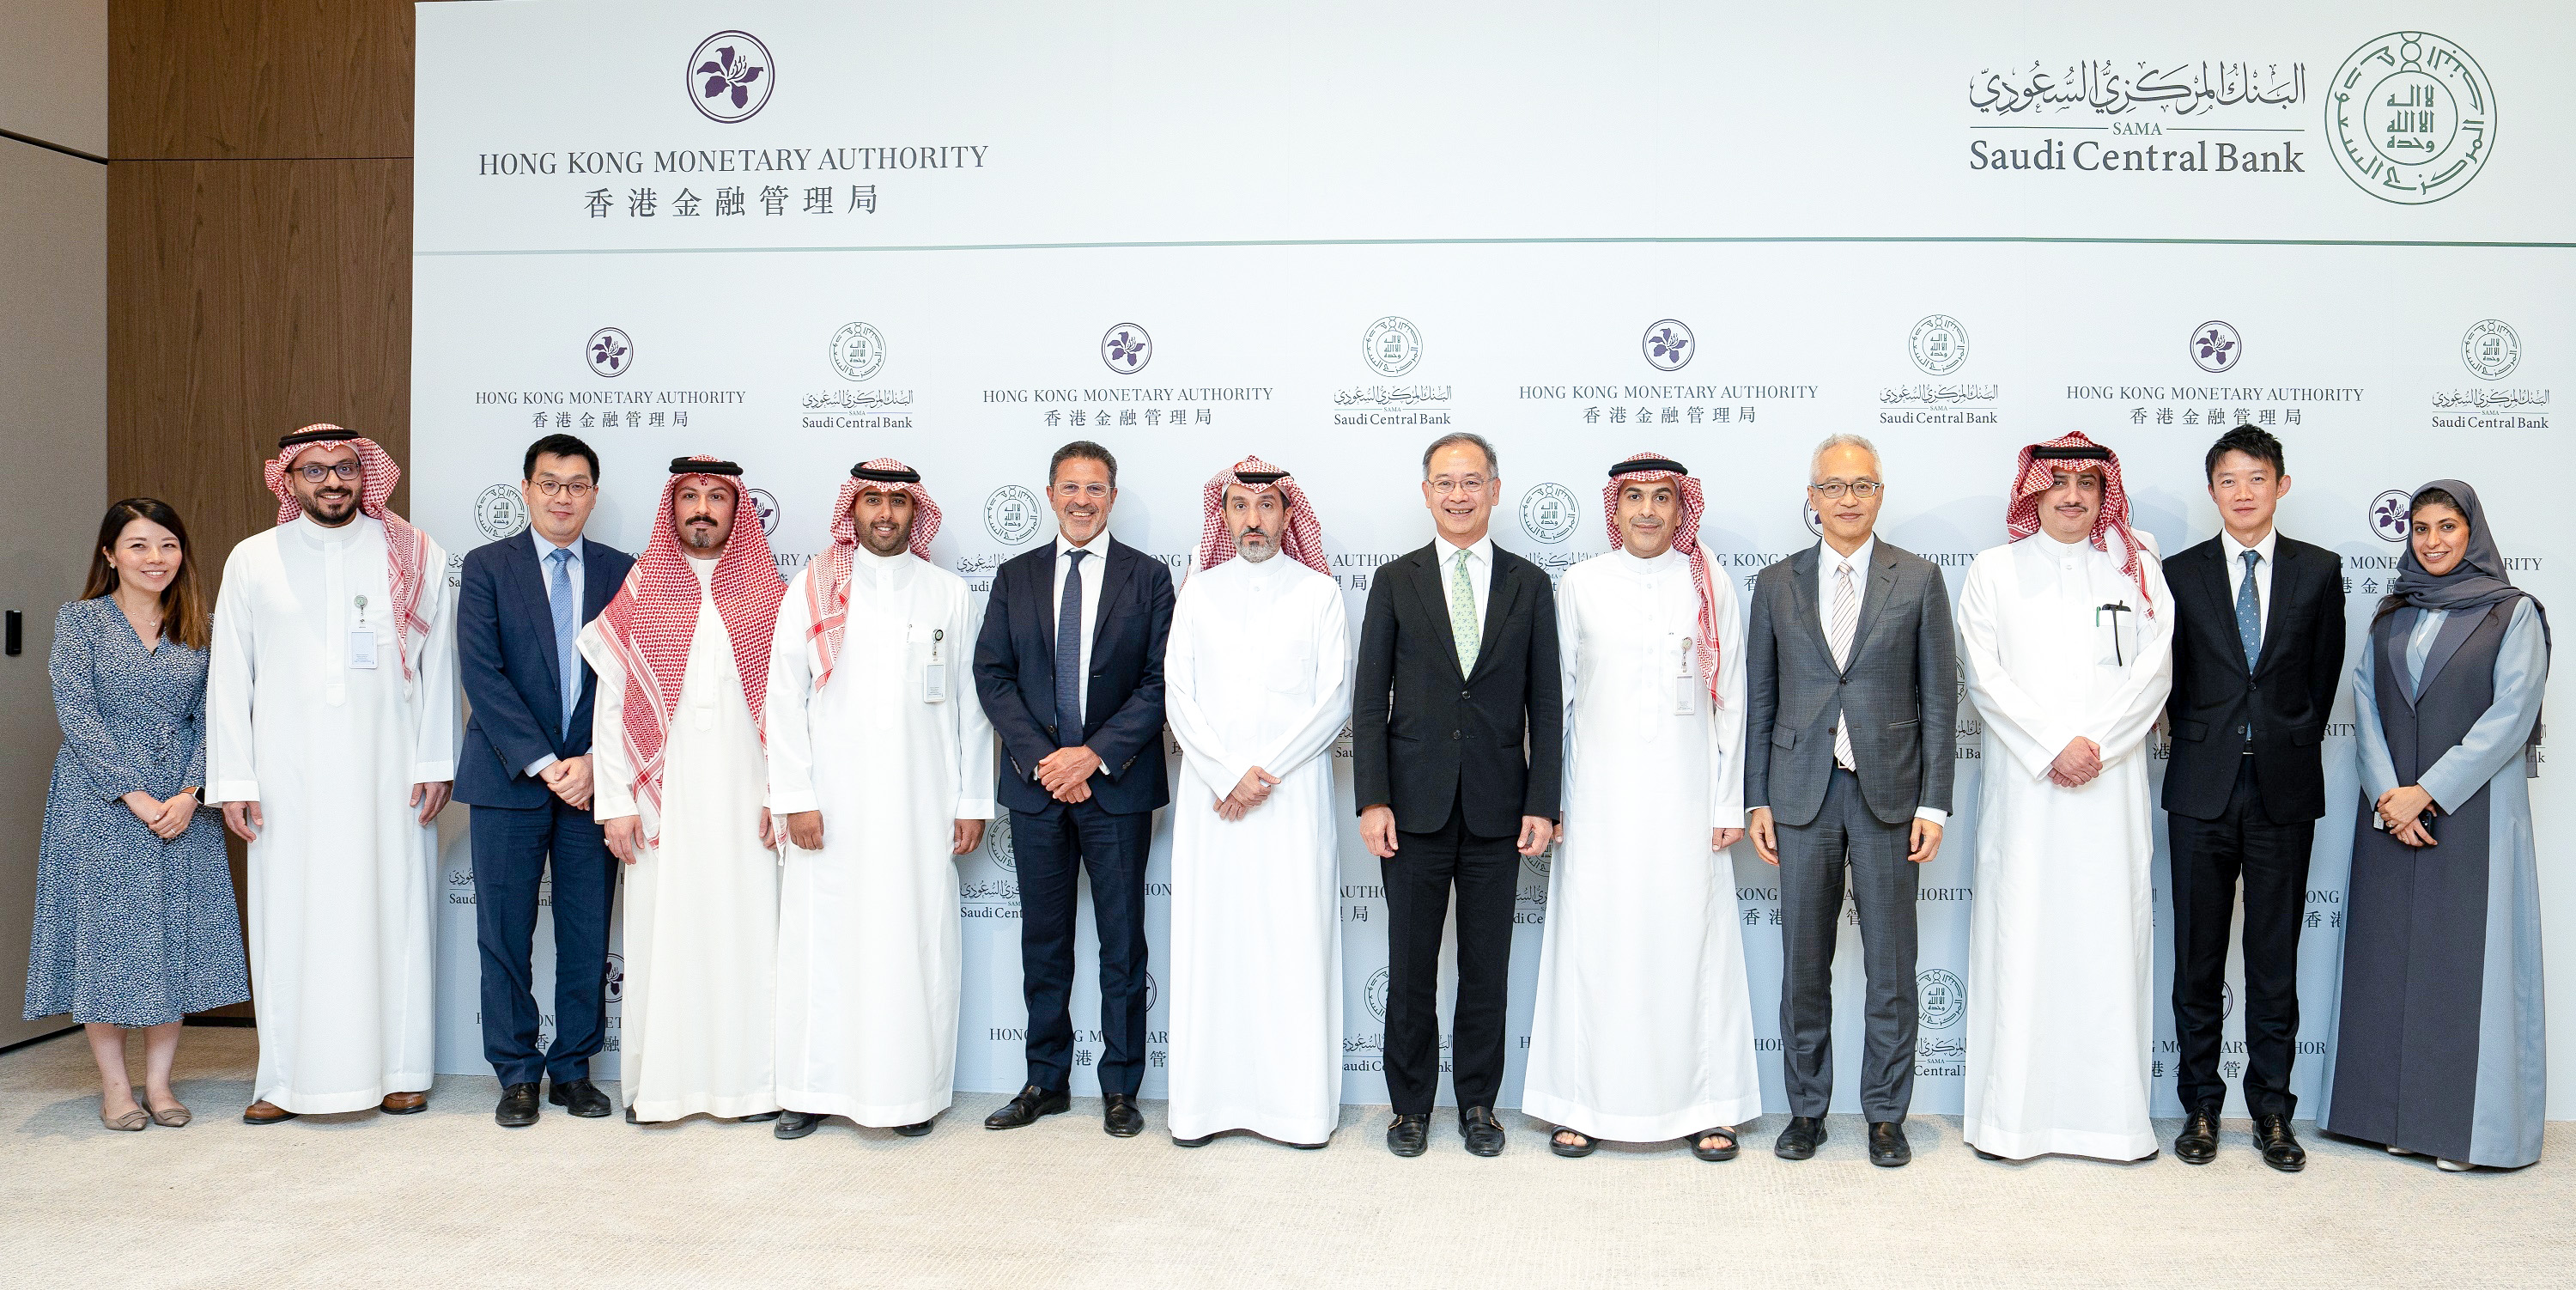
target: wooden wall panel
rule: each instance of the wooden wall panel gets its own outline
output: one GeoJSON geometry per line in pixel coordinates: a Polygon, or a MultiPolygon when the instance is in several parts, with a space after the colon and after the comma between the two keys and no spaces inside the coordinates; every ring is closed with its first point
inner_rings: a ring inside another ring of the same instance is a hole
{"type": "MultiPolygon", "coordinates": [[[[231,544],[274,522],[274,500],[260,484],[260,465],[279,436],[309,422],[334,421],[375,437],[399,463],[409,456],[410,162],[309,159],[305,161],[115,163],[109,172],[109,486],[113,496],[157,495],[180,509],[213,573],[231,544]]],[[[407,507],[407,488],[393,502],[407,507]]]]}
{"type": "Polygon", "coordinates": [[[109,146],[111,158],[240,159],[411,156],[414,7],[408,0],[110,0],[109,146]]]}

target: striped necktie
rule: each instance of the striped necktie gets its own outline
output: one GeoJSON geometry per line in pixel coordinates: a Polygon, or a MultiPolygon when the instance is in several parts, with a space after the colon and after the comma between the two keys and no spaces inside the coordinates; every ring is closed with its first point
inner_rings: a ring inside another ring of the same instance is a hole
{"type": "Polygon", "coordinates": [[[1449,591],[1449,607],[1455,649],[1462,674],[1471,673],[1479,653],[1481,641],[1481,628],[1476,616],[1474,591],[1469,566],[1470,551],[1462,550],[1457,553],[1449,591]]]}
{"type": "MultiPolygon", "coordinates": [[[[1846,559],[1839,564],[1828,640],[1837,669],[1847,671],[1857,618],[1858,604],[1850,562],[1846,559]]],[[[1838,716],[1834,732],[1834,753],[1837,767],[1856,771],[1855,756],[1848,732],[1848,716],[1846,712],[1838,716]]]]}

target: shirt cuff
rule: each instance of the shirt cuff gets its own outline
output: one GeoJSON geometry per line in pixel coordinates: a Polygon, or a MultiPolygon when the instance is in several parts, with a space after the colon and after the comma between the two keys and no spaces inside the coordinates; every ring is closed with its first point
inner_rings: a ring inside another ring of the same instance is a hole
{"type": "Polygon", "coordinates": [[[769,809],[775,817],[819,810],[818,796],[810,787],[804,789],[772,790],[769,809]]]}
{"type": "Polygon", "coordinates": [[[997,803],[991,795],[961,799],[954,808],[954,819],[965,820],[991,820],[997,815],[997,803]]]}
{"type": "Polygon", "coordinates": [[[256,780],[240,780],[236,781],[221,781],[211,786],[210,794],[204,800],[209,804],[221,804],[233,802],[258,802],[261,798],[256,780]]]}
{"type": "Polygon", "coordinates": [[[531,763],[524,769],[523,774],[530,778],[537,778],[544,769],[556,763],[561,759],[550,753],[531,763]]]}
{"type": "Polygon", "coordinates": [[[1925,807],[1918,807],[1914,814],[1916,818],[1928,821],[1937,825],[1946,826],[1948,812],[1939,808],[1925,807]]]}

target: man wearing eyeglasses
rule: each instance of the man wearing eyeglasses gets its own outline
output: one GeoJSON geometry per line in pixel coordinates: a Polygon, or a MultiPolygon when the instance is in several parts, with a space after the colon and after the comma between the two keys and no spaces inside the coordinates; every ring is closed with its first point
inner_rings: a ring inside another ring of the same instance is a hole
{"type": "Polygon", "coordinates": [[[1162,563],[1110,538],[1107,523],[1117,495],[1115,457],[1098,443],[1077,440],[1058,449],[1050,463],[1048,501],[1061,526],[1056,541],[1004,563],[997,571],[973,658],[976,692],[1001,746],[996,796],[1010,810],[1011,843],[1020,896],[1028,1077],[1020,1093],[984,1121],[989,1130],[1013,1129],[1068,1109],[1075,1045],[1069,1005],[1074,978],[1078,878],[1088,872],[1099,943],[1102,1051],[1097,1070],[1108,1135],[1135,1137],[1146,1123],[1136,1101],[1145,1064],[1147,998],[1143,893],[1153,813],[1170,801],[1163,747],[1165,653],[1175,601],[1169,572],[1162,563]]]}
{"type": "Polygon", "coordinates": [[[1872,1164],[1898,1168],[1911,1160],[1903,1129],[1912,1090],[1918,1009],[1916,978],[1918,867],[1937,856],[1951,799],[1958,678],[1952,616],[1943,577],[1930,562],[1874,537],[1886,487],[1876,448],[1857,434],[1826,438],[1813,455],[1807,501],[1819,520],[1820,544],[1767,567],[1756,577],[1747,636],[1748,709],[1745,748],[1747,824],[1760,856],[1780,869],[1783,976],[1780,1025],[1790,1120],[1774,1144],[1777,1157],[1808,1160],[1827,1136],[1824,1121],[1832,1098],[1832,964],[1847,876],[1859,920],[1867,985],[1859,1090],[1872,1164]]]}
{"type": "Polygon", "coordinates": [[[462,564],[457,641],[462,682],[472,710],[456,775],[456,799],[470,806],[484,1046],[504,1090],[494,1116],[503,1127],[524,1127],[538,1120],[540,1076],[552,1078],[551,1102],[582,1118],[606,1117],[614,1105],[589,1079],[589,1064],[603,1042],[605,965],[616,867],[590,807],[595,675],[574,644],[581,630],[613,597],[634,562],[631,556],[582,536],[598,497],[599,458],[585,442],[571,435],[553,433],[527,449],[519,492],[531,521],[527,530],[475,549],[462,564]],[[540,886],[551,858],[554,944],[554,1041],[541,1051],[540,1012],[532,993],[532,946],[540,886]]]}

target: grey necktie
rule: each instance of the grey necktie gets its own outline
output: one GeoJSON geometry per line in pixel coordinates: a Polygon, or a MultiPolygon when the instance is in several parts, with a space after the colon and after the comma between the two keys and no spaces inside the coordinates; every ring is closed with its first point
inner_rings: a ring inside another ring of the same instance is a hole
{"type": "Polygon", "coordinates": [[[1067,552],[1068,566],[1061,602],[1057,632],[1054,683],[1059,745],[1068,748],[1083,743],[1084,722],[1081,698],[1080,634],[1083,617],[1083,587],[1080,562],[1092,553],[1078,549],[1067,552]]]}

